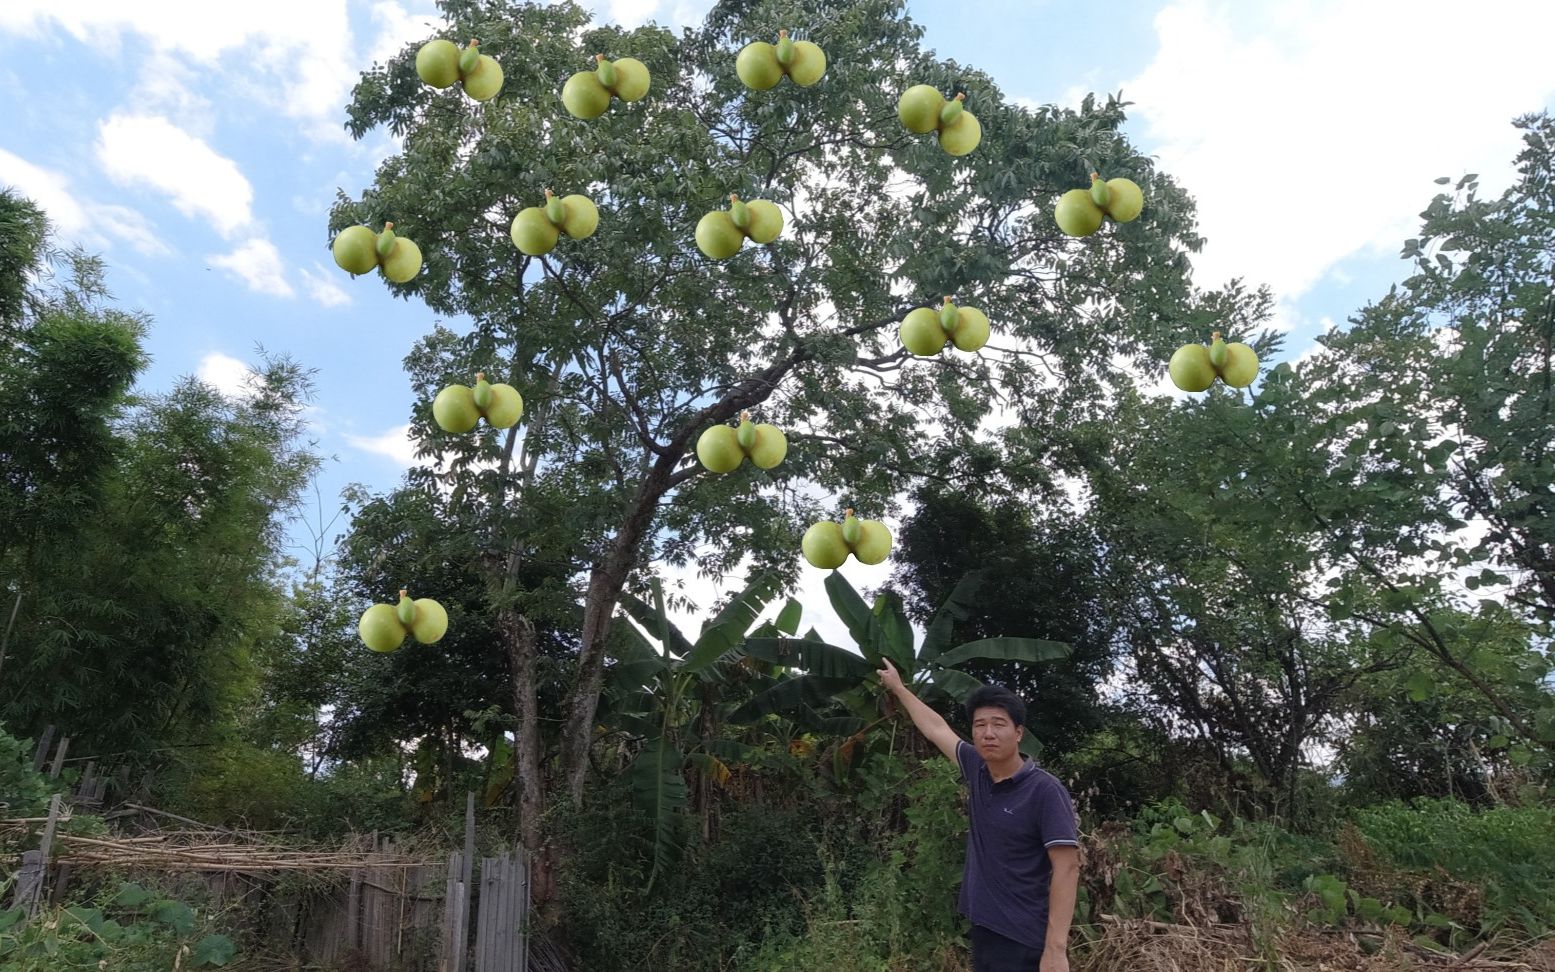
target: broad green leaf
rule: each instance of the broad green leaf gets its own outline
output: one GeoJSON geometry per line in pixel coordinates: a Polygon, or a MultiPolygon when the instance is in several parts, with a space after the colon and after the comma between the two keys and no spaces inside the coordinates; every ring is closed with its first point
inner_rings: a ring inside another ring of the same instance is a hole
{"type": "Polygon", "coordinates": [[[850,679],[833,679],[810,675],[800,675],[779,681],[737,708],[728,717],[730,722],[743,724],[754,722],[767,715],[788,715],[808,706],[812,710],[825,707],[831,700],[832,695],[853,686],[855,682],[850,679]]]}
{"type": "Polygon", "coordinates": [[[649,855],[653,863],[646,889],[650,890],[657,879],[672,867],[681,849],[676,839],[676,816],[685,806],[687,790],[680,771],[685,758],[669,739],[661,734],[645,739],[644,747],[626,772],[630,783],[634,805],[652,822],[649,855]]]}
{"type": "Polygon", "coordinates": [[[776,628],[784,634],[791,636],[797,634],[799,624],[802,618],[803,608],[798,600],[790,598],[776,619],[776,628]]]}
{"type": "Polygon", "coordinates": [[[1026,638],[996,637],[965,643],[940,656],[939,663],[946,666],[953,666],[972,659],[1021,661],[1032,663],[1064,659],[1072,652],[1072,646],[1059,642],[1026,638]]]}
{"type": "Polygon", "coordinates": [[[182,901],[171,899],[161,899],[154,902],[148,907],[147,912],[152,918],[166,925],[180,935],[192,934],[195,928],[195,916],[191,908],[182,901]]]}
{"type": "Polygon", "coordinates": [[[152,898],[151,894],[138,884],[123,881],[118,892],[111,901],[112,905],[125,908],[137,908],[152,898]]]}
{"type": "Polygon", "coordinates": [[[1411,700],[1415,702],[1422,702],[1434,695],[1435,691],[1435,679],[1431,673],[1425,670],[1416,670],[1405,683],[1411,700]]]}
{"type": "Polygon", "coordinates": [[[744,648],[747,655],[774,664],[782,665],[821,677],[857,680],[867,678],[876,671],[867,660],[844,648],[813,640],[782,638],[773,639],[753,638],[745,641],[744,648]]]}
{"type": "Polygon", "coordinates": [[[842,620],[861,651],[871,664],[878,666],[878,660],[884,652],[884,636],[874,615],[854,588],[839,572],[833,571],[826,578],[824,584],[835,612],[842,620]]]}
{"type": "Polygon", "coordinates": [[[919,664],[927,664],[934,661],[948,648],[954,625],[969,617],[973,597],[983,581],[983,573],[975,571],[963,576],[938,610],[927,628],[919,654],[919,664]]]}
{"type": "Polygon", "coordinates": [[[915,670],[914,633],[901,603],[901,598],[892,591],[883,592],[878,598],[873,612],[882,635],[886,654],[904,677],[910,678],[915,670]]]}
{"type": "Polygon", "coordinates": [[[698,671],[712,664],[732,649],[739,645],[752,625],[771,599],[781,589],[782,579],[774,573],[768,572],[758,576],[726,606],[720,611],[683,660],[681,668],[687,671],[698,671]]]}
{"type": "Polygon", "coordinates": [[[235,957],[237,951],[236,946],[226,935],[212,934],[201,939],[194,947],[191,956],[194,967],[223,967],[235,957]]]}
{"type": "Polygon", "coordinates": [[[677,657],[683,658],[691,649],[691,642],[671,623],[666,615],[661,615],[657,609],[629,592],[623,591],[621,597],[622,606],[637,624],[645,631],[661,639],[662,648],[655,652],[661,656],[664,648],[677,657]]]}

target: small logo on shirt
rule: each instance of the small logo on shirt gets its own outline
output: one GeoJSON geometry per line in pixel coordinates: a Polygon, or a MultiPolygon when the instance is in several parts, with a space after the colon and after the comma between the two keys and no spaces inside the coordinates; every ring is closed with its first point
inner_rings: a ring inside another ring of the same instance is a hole
{"type": "Polygon", "coordinates": [[[1014,815],[1014,811],[1008,807],[1004,807],[1000,809],[1002,809],[1004,813],[1014,815]]]}

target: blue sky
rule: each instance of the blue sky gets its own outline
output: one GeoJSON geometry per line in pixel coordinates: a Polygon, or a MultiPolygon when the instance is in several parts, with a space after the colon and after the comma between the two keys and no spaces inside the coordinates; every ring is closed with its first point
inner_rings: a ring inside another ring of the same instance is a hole
{"type": "MultiPolygon", "coordinates": [[[[374,276],[351,279],[332,265],[325,235],[327,209],[337,187],[356,195],[392,144],[382,132],[352,143],[341,128],[349,88],[360,69],[430,32],[437,15],[428,0],[290,0],[238,5],[150,0],[3,0],[0,10],[0,181],[46,206],[62,238],[103,254],[119,304],[153,316],[145,390],[166,389],[179,375],[198,374],[233,392],[257,344],[319,369],[313,426],[329,462],[318,485],[328,507],[346,482],[390,488],[410,458],[404,430],[412,400],[401,359],[435,318],[421,306],[392,299],[374,276]]],[[[1133,0],[1097,5],[1028,0],[913,0],[908,8],[939,55],[983,67],[1017,100],[1075,104],[1087,90],[1122,92],[1134,102],[1127,133],[1196,195],[1209,245],[1195,266],[1201,285],[1239,276],[1275,287],[1292,357],[1404,274],[1396,255],[1442,176],[1478,171],[1487,194],[1511,182],[1515,115],[1546,108],[1555,96],[1555,64],[1546,47],[1555,30],[1555,4],[1545,0],[1485,0],[1470,7],[1433,0],[1243,2],[1133,0]]],[[[690,24],[708,7],[708,0],[595,0],[596,14],[622,23],[690,24]]],[[[858,570],[855,584],[877,584],[879,572],[858,570]]]]}

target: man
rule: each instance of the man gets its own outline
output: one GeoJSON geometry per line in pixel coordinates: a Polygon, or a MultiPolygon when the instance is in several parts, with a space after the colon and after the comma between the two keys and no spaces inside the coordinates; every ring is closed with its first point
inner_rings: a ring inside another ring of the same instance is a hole
{"type": "Polygon", "coordinates": [[[966,705],[972,726],[973,745],[961,740],[948,723],[913,694],[887,659],[879,679],[901,703],[920,732],[957,763],[968,786],[970,823],[964,878],[957,906],[971,922],[973,972],[1068,972],[1067,941],[1076,898],[1079,869],[1077,824],[1070,795],[1061,782],[1019,753],[1018,745],[1024,734],[1025,704],[1008,689],[983,685],[969,696],[966,705]]]}

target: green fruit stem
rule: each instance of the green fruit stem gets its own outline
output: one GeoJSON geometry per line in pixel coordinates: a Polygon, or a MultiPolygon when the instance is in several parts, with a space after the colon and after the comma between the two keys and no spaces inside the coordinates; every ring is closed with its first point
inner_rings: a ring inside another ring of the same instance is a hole
{"type": "Polygon", "coordinates": [[[736,431],[737,441],[741,448],[748,453],[755,446],[756,438],[756,429],[754,424],[749,421],[749,412],[742,412],[740,423],[736,431]]]}
{"type": "Polygon", "coordinates": [[[1092,200],[1099,208],[1106,208],[1110,202],[1111,192],[1106,182],[1100,178],[1099,173],[1091,172],[1092,183],[1090,193],[1092,200]]]}
{"type": "Polygon", "coordinates": [[[546,189],[545,194],[546,201],[544,207],[547,218],[554,224],[560,226],[566,219],[566,209],[564,203],[553,194],[552,190],[546,189]]]}
{"type": "Polygon", "coordinates": [[[735,226],[742,231],[748,230],[750,220],[748,206],[738,198],[737,194],[731,193],[729,197],[730,201],[730,217],[735,226]]]}
{"type": "Polygon", "coordinates": [[[959,117],[963,110],[963,103],[965,99],[965,93],[958,93],[955,98],[947,102],[941,110],[940,115],[940,127],[942,128],[952,123],[959,117]]]}
{"type": "Polygon", "coordinates": [[[383,231],[377,236],[376,249],[379,259],[387,259],[393,252],[396,238],[393,232],[393,222],[386,222],[383,231]]]}
{"type": "Polygon", "coordinates": [[[785,68],[789,67],[793,60],[795,52],[795,46],[786,29],[780,29],[779,34],[779,40],[776,46],[776,56],[779,63],[785,68]]]}
{"type": "Polygon", "coordinates": [[[1223,367],[1227,361],[1228,353],[1226,346],[1222,338],[1221,332],[1217,331],[1212,333],[1212,342],[1209,350],[1211,363],[1217,370],[1223,367]]]}
{"type": "Polygon", "coordinates": [[[458,67],[461,77],[470,74],[478,64],[480,54],[478,49],[479,43],[478,39],[472,38],[469,44],[460,54],[458,62],[458,67]]]}
{"type": "Polygon", "coordinates": [[[943,299],[943,303],[939,313],[940,326],[948,334],[954,330],[958,318],[957,309],[953,302],[952,297],[947,295],[943,299]]]}
{"type": "Polygon", "coordinates": [[[862,537],[862,526],[860,522],[855,516],[853,508],[848,508],[845,512],[845,516],[842,526],[843,540],[851,547],[857,544],[862,537]]]}
{"type": "Polygon", "coordinates": [[[416,609],[413,601],[409,599],[407,589],[401,589],[399,593],[400,599],[396,607],[396,613],[401,623],[408,627],[414,623],[416,615],[416,609]]]}
{"type": "Polygon", "coordinates": [[[474,402],[479,410],[484,413],[491,403],[492,393],[491,385],[485,379],[484,372],[477,372],[476,377],[476,383],[472,391],[474,402]]]}
{"type": "Polygon", "coordinates": [[[617,72],[613,63],[607,60],[603,54],[597,54],[596,59],[597,66],[596,74],[601,84],[613,92],[618,80],[617,72]]]}

